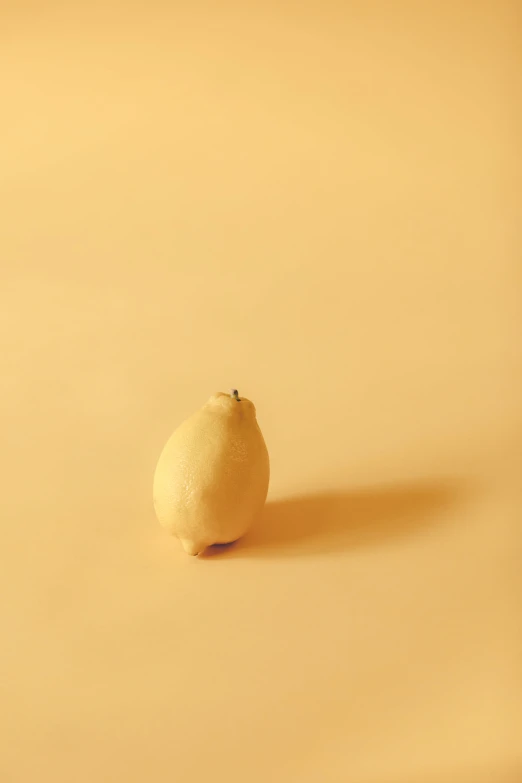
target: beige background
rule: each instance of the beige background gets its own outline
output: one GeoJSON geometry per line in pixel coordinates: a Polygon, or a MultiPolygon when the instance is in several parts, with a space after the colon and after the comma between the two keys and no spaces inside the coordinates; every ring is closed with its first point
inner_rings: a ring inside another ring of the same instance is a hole
{"type": "Polygon", "coordinates": [[[500,2],[265,3],[3,3],[1,14],[0,248],[1,390],[1,642],[0,775],[5,783],[181,782],[410,783],[502,783],[522,779],[520,510],[521,425],[520,124],[520,3],[500,2]],[[234,385],[255,401],[272,460],[271,494],[263,525],[237,547],[192,560],[158,527],[152,513],[151,484],[155,461],[171,430],[215,391],[234,385]]]}

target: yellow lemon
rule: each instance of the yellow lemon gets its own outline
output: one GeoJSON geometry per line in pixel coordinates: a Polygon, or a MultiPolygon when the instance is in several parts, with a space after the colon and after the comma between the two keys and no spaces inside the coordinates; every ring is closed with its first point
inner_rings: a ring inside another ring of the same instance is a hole
{"type": "Polygon", "coordinates": [[[154,479],[154,506],[159,523],[179,538],[184,549],[189,555],[197,555],[210,545],[230,543],[244,535],[261,511],[266,499],[269,481],[269,457],[263,436],[257,422],[255,405],[245,398],[240,398],[236,389],[229,394],[217,393],[197,412],[178,427],[165,446],[157,464],[154,479]]]}

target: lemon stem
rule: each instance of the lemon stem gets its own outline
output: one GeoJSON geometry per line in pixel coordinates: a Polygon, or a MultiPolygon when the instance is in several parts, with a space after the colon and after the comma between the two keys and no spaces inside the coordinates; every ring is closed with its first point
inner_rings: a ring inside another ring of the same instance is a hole
{"type": "Polygon", "coordinates": [[[241,401],[239,397],[239,394],[237,389],[231,389],[230,394],[231,397],[235,398],[237,402],[241,401]]]}

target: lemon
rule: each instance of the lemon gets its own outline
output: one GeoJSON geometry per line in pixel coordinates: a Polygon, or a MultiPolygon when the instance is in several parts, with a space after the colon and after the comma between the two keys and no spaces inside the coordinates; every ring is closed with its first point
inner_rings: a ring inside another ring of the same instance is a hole
{"type": "Polygon", "coordinates": [[[240,396],[234,388],[229,394],[220,392],[211,397],[205,405],[176,429],[164,447],[156,467],[153,492],[155,512],[160,524],[177,536],[186,552],[191,555],[198,555],[208,546],[233,542],[245,534],[262,510],[267,495],[269,480],[269,456],[264,439],[257,422],[255,405],[249,400],[240,396]]]}

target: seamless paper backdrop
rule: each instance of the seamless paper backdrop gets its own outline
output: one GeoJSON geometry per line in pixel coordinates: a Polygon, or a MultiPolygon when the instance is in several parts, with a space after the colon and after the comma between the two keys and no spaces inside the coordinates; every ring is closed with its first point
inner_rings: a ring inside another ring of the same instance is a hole
{"type": "Polygon", "coordinates": [[[520,780],[522,726],[520,576],[522,334],[520,244],[520,5],[516,2],[252,3],[4,3],[0,11],[0,197],[1,533],[0,772],[4,783],[170,782],[429,783],[501,783],[520,780]],[[232,387],[254,400],[271,455],[272,483],[264,520],[238,546],[191,560],[156,526],[150,490],[156,460],[171,430],[214,392],[232,387]]]}

